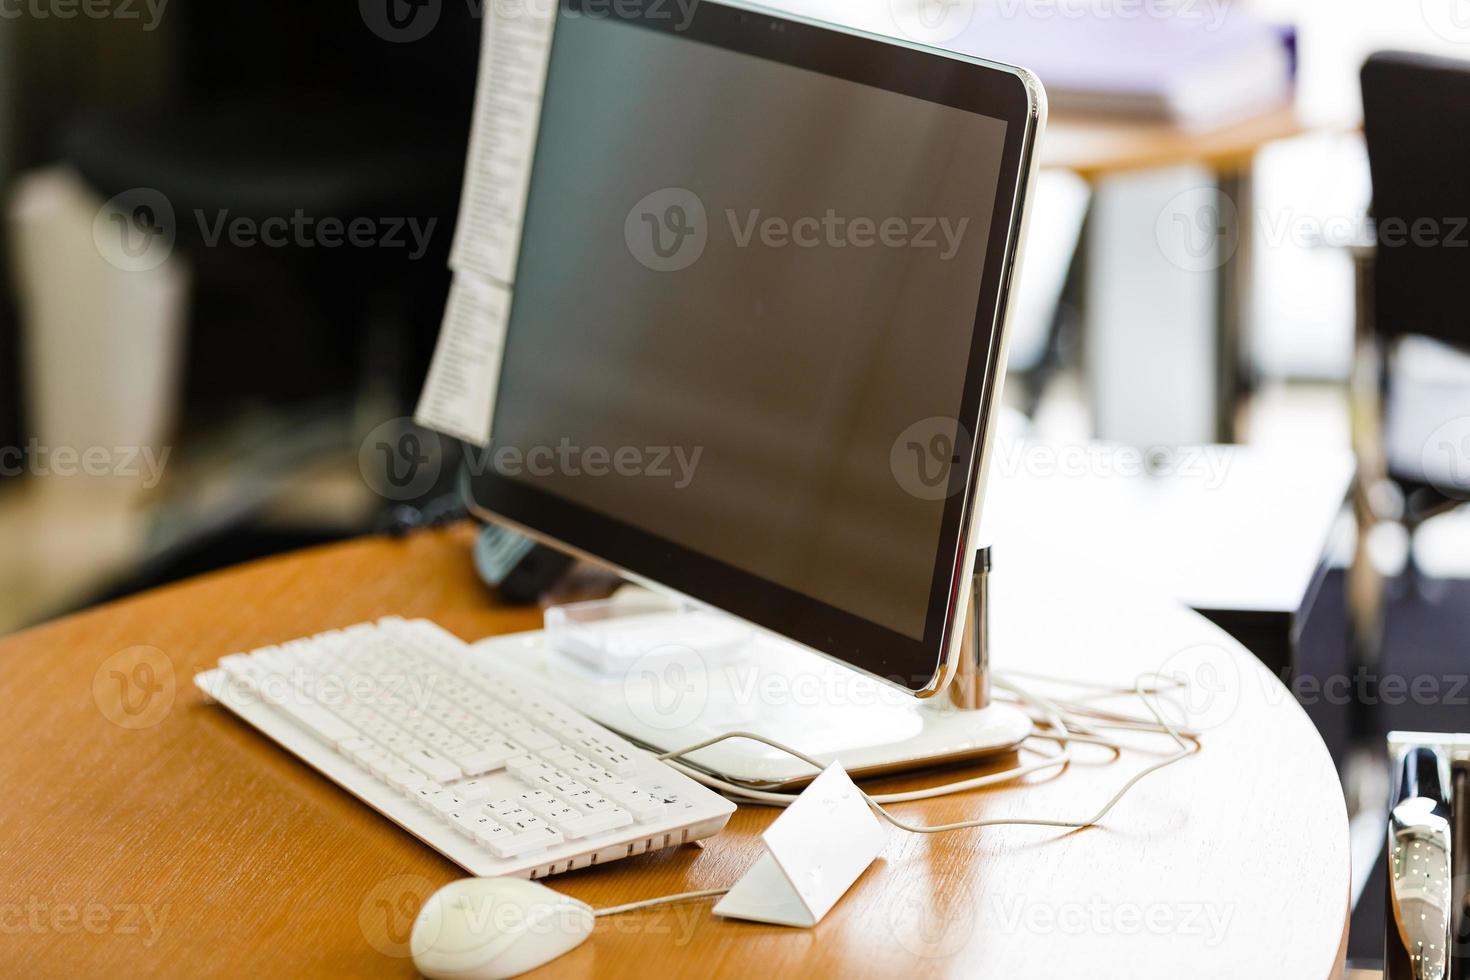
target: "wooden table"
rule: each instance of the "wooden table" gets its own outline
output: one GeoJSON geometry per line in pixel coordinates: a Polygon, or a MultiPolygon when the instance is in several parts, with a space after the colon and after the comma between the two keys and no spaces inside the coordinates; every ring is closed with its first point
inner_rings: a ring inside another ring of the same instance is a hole
{"type": "MultiPolygon", "coordinates": [[[[1189,441],[1240,442],[1243,410],[1254,387],[1254,368],[1250,356],[1253,246],[1255,241],[1253,161],[1267,143],[1302,135],[1307,129],[1294,103],[1230,125],[1198,132],[1161,122],[1138,121],[1104,116],[1085,118],[1059,113],[1053,116],[1045,133],[1041,158],[1043,166],[1071,170],[1085,177],[1101,193],[1107,193],[1106,178],[1130,173],[1178,167],[1200,167],[1207,171],[1223,198],[1235,208],[1234,247],[1213,269],[1210,351],[1212,397],[1208,414],[1213,431],[1192,436],[1189,441]]],[[[1139,398],[1138,378],[1113,371],[1090,376],[1103,426],[1116,426],[1107,405],[1132,403],[1139,398]]],[[[1152,229],[1158,209],[1173,205],[1166,192],[1137,215],[1152,229]]],[[[1101,237],[1128,237],[1127,231],[1101,229],[1095,217],[1089,243],[1101,237]]],[[[1128,427],[1105,430],[1104,435],[1127,440],[1147,441],[1128,427]]],[[[1167,276],[1178,271],[1166,263],[1158,271],[1167,276]]],[[[1146,347],[1148,340],[1134,337],[1131,343],[1146,347]]],[[[1082,262],[1087,263],[1091,254],[1084,243],[1082,262]]],[[[1133,321],[1127,314],[1116,314],[1125,325],[1133,321]]],[[[1094,295],[1091,305],[1108,307],[1094,295]]],[[[1167,375],[1170,368],[1155,365],[1155,370],[1167,375]]]]}
{"type": "MultiPolygon", "coordinates": [[[[470,570],[468,528],[402,539],[368,539],[228,570],[94,610],[0,641],[1,734],[9,748],[0,761],[0,960],[8,974],[30,976],[412,976],[404,948],[408,924],[426,894],[462,873],[198,693],[190,677],[225,654],[388,614],[433,617],[467,639],[539,625],[536,611],[496,607],[470,570]]],[[[998,551],[993,632],[997,664],[1128,683],[1139,670],[1183,671],[1206,687],[1195,717],[1210,729],[1201,753],[1143,781],[1100,827],[1068,834],[1037,828],[1007,828],[923,838],[893,833],[883,855],[819,927],[801,930],[713,919],[703,903],[603,919],[591,940],[543,973],[552,977],[941,975],[980,977],[1330,977],[1341,973],[1348,912],[1348,843],[1344,803],[1328,755],[1304,715],[1272,676],[1220,630],[1173,602],[1146,600],[1067,559],[998,551]]],[[[773,810],[743,808],[705,849],[688,847],[557,877],[554,886],[599,905],[730,883],[752,863],[773,810]]],[[[1112,793],[1147,757],[1132,750],[1114,764],[1091,758],[1058,778],[900,807],[908,817],[942,822],[980,814],[1081,815],[1112,793]]],[[[889,780],[885,785],[917,786],[931,776],[889,780]]]]}
{"type": "Polygon", "coordinates": [[[1301,135],[1308,130],[1294,104],[1286,104],[1273,111],[1225,126],[1196,132],[1163,122],[1137,121],[1107,116],[1084,117],[1061,112],[1051,115],[1042,146],[1041,162],[1043,166],[1070,170],[1091,181],[1118,173],[1195,164],[1226,174],[1246,169],[1264,144],[1301,135]]]}

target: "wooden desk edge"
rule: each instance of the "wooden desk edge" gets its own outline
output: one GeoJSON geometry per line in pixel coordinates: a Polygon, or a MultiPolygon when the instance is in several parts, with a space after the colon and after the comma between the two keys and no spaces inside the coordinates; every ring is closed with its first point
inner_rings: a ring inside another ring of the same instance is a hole
{"type": "MultiPolygon", "coordinates": [[[[191,674],[237,646],[271,642],[389,613],[432,616],[467,638],[531,628],[540,620],[536,610],[495,608],[467,560],[472,533],[465,527],[394,540],[364,539],[268,559],[183,582],[0,639],[0,654],[26,698],[14,696],[8,722],[29,734],[51,754],[43,765],[31,751],[0,759],[0,771],[17,795],[11,814],[0,813],[0,823],[28,841],[11,859],[14,887],[33,894],[52,895],[139,894],[185,869],[197,878],[170,886],[169,898],[182,903],[203,888],[258,888],[260,875],[287,857],[330,874],[323,878],[323,907],[280,908],[277,942],[254,952],[255,960],[329,973],[319,957],[348,955],[331,943],[314,954],[300,944],[341,932],[334,919],[343,897],[396,866],[435,879],[447,872],[447,863],[406,836],[383,831],[378,816],[304,768],[293,766],[278,748],[215,715],[207,734],[190,724],[164,726],[158,735],[116,730],[99,720],[89,697],[79,701],[77,688],[119,644],[154,641],[175,659],[181,703],[195,704],[191,674]],[[261,852],[261,869],[217,867],[190,856],[193,829],[164,820],[189,794],[258,793],[258,826],[234,828],[217,813],[207,823],[220,846],[240,850],[263,835],[280,843],[261,852]],[[98,806],[85,793],[64,801],[42,828],[28,822],[50,766],[93,767],[93,794],[153,801],[148,865],[96,845],[122,839],[138,816],[124,808],[98,806]],[[132,751],[191,762],[158,771],[142,796],[124,759],[132,751]],[[226,599],[241,610],[270,609],[269,617],[219,616],[213,607],[226,599]],[[213,740],[211,752],[194,753],[201,733],[213,740]],[[401,564],[398,576],[378,575],[388,561],[401,564]],[[364,846],[342,852],[342,834],[364,846]],[[331,582],[331,587],[301,588],[311,582],[331,582]],[[91,847],[63,842],[92,840],[91,847]]],[[[660,894],[727,879],[745,859],[769,813],[745,813],[726,843],[695,861],[677,854],[640,866],[635,877],[573,876],[564,888],[599,905],[630,892],[660,894]]],[[[619,943],[616,934],[593,951],[591,943],[561,965],[569,974],[627,971],[651,960],[677,964],[680,952],[619,943]]],[[[214,919],[197,909],[168,936],[170,955],[197,958],[201,969],[231,955],[214,919]]],[[[141,964],[121,941],[83,947],[92,966],[141,964]]],[[[781,950],[805,958],[807,946],[766,930],[739,934],[756,951],[781,950]]],[[[843,936],[841,921],[884,901],[872,894],[849,900],[825,927],[828,939],[843,936]]],[[[728,952],[726,926],[713,926],[700,934],[700,945],[710,956],[728,952]]],[[[1344,890],[1340,942],[1326,975],[1342,975],[1350,910],[1344,890]]],[[[30,939],[36,957],[79,949],[50,934],[30,939]]],[[[830,966],[841,959],[841,942],[828,954],[815,954],[830,966]]],[[[964,849],[957,840],[930,854],[958,854],[964,849]]]]}

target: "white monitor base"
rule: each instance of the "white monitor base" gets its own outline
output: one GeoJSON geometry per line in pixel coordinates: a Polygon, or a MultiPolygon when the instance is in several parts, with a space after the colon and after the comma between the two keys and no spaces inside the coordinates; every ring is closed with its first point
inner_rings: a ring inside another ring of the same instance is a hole
{"type": "MultiPolygon", "coordinates": [[[[688,609],[620,612],[616,623],[553,623],[551,629],[489,638],[473,645],[471,654],[491,658],[502,668],[521,674],[597,721],[642,744],[661,751],[676,750],[726,732],[744,729],[790,745],[827,764],[838,760],[854,776],[908,770],[1011,751],[1032,732],[1030,718],[1013,706],[994,703],[980,710],[960,710],[942,696],[922,702],[875,679],[717,613],[688,609]]],[[[758,786],[785,786],[806,783],[817,775],[804,762],[751,740],[730,740],[692,754],[690,761],[725,779],[758,786]]]]}

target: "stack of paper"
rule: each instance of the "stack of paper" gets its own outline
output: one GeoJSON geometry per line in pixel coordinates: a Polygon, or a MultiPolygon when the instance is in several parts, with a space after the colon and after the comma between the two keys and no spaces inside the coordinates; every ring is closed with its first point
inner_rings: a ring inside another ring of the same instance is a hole
{"type": "MultiPolygon", "coordinates": [[[[1022,66],[1034,71],[1047,89],[1052,108],[1061,112],[1104,113],[1162,119],[1193,128],[1223,125],[1280,106],[1290,97],[1294,60],[1282,30],[1250,14],[1232,0],[952,0],[963,14],[966,3],[974,10],[965,27],[940,46],[984,58],[1022,66]]],[[[941,0],[891,0],[895,5],[936,3],[941,0]]]]}
{"type": "Polygon", "coordinates": [[[489,442],[495,397],[514,287],[515,273],[555,20],[556,4],[531,4],[506,15],[497,15],[498,4],[484,3],[480,71],[463,191],[451,260],[454,278],[437,346],[414,419],[421,425],[483,447],[489,442]]]}
{"type": "Polygon", "coordinates": [[[871,0],[768,0],[768,6],[878,34],[1031,69],[1042,80],[1054,111],[1153,118],[1195,129],[1224,125],[1278,107],[1289,98],[1295,71],[1289,32],[1253,15],[1233,0],[871,0]]]}

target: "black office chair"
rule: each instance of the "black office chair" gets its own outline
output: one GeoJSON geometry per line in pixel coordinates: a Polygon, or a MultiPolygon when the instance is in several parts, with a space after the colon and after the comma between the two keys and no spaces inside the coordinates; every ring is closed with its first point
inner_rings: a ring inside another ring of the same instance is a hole
{"type": "MultiPolygon", "coordinates": [[[[1364,475],[1385,477],[1400,493],[1399,518],[1411,532],[1429,518],[1470,499],[1470,420],[1457,429],[1457,420],[1470,415],[1470,392],[1443,405],[1413,406],[1394,368],[1395,350],[1406,337],[1425,337],[1462,352],[1470,352],[1470,178],[1470,62],[1416,54],[1382,53],[1370,57],[1361,72],[1365,132],[1372,174],[1373,212],[1378,233],[1376,246],[1359,252],[1359,351],[1364,383],[1359,386],[1359,449],[1364,475]],[[1423,432],[1416,442],[1392,438],[1394,432],[1423,432]],[[1443,438],[1425,439],[1438,431],[1443,438]]],[[[1411,550],[1411,582],[1418,581],[1411,550]]]]}

